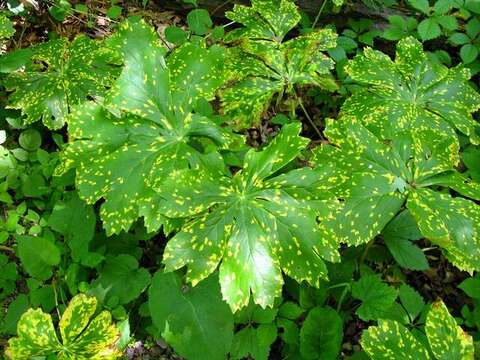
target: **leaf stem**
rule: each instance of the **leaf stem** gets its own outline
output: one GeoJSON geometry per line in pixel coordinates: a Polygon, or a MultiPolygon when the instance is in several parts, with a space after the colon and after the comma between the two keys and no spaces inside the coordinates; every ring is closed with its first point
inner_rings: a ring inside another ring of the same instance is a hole
{"type": "Polygon", "coordinates": [[[14,249],[10,247],[2,245],[0,245],[0,250],[1,250],[7,251],[14,252],[14,249]]]}
{"type": "Polygon", "coordinates": [[[322,12],[326,4],[327,0],[324,0],[318,12],[317,13],[316,17],[312,25],[312,29],[314,29],[317,24],[317,23],[322,12]]]}
{"type": "Polygon", "coordinates": [[[316,132],[321,140],[324,140],[324,138],[322,134],[311,118],[303,104],[303,103],[300,97],[294,92],[296,99],[299,105],[309,122],[316,132]]]}

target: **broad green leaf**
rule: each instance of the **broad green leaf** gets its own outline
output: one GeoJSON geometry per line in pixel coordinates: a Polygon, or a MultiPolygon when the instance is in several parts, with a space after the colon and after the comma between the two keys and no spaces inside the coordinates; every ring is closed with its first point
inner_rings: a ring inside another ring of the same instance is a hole
{"type": "Polygon", "coordinates": [[[385,228],[382,233],[385,244],[398,264],[405,268],[419,271],[428,269],[429,265],[425,255],[419,247],[413,243],[413,240],[419,240],[422,236],[414,219],[408,211],[403,211],[394,218],[385,228]]]}
{"type": "Polygon", "coordinates": [[[231,353],[232,359],[243,359],[249,357],[253,358],[255,360],[267,360],[269,356],[271,346],[277,337],[277,327],[273,324],[261,324],[256,328],[248,326],[235,333],[233,340],[231,353]]]}
{"type": "Polygon", "coordinates": [[[461,47],[460,52],[460,56],[463,62],[463,63],[468,64],[476,60],[478,56],[479,52],[478,48],[475,45],[471,44],[466,44],[461,47]]]}
{"type": "Polygon", "coordinates": [[[33,53],[25,67],[25,71],[18,71],[10,74],[4,82],[6,88],[15,92],[9,96],[9,107],[20,109],[25,116],[24,123],[29,124],[41,119],[46,126],[52,129],[59,129],[64,125],[65,119],[73,105],[86,101],[88,97],[103,96],[118,73],[117,67],[111,64],[116,62],[115,56],[98,41],[92,40],[85,36],[79,36],[71,42],[64,38],[54,40],[35,46],[33,53]]]}
{"type": "Polygon", "coordinates": [[[115,257],[108,257],[103,265],[99,270],[99,277],[92,283],[92,287],[100,286],[106,290],[106,302],[113,301],[117,304],[123,305],[132,301],[138,297],[147,287],[150,283],[151,279],[150,275],[147,269],[140,267],[137,260],[132,255],[123,254],[115,257]]]}
{"type": "Polygon", "coordinates": [[[52,242],[46,238],[26,235],[21,235],[16,237],[18,249],[18,255],[24,268],[28,274],[40,280],[46,280],[52,276],[52,267],[58,265],[60,261],[60,252],[57,246],[52,242]]]}
{"type": "Polygon", "coordinates": [[[428,15],[430,6],[429,5],[429,1],[427,0],[407,0],[408,4],[414,8],[422,12],[423,14],[428,15]]]}
{"type": "Polygon", "coordinates": [[[480,279],[477,274],[477,276],[475,277],[471,277],[464,280],[458,287],[464,291],[468,296],[474,299],[480,300],[480,279]]]}
{"type": "Polygon", "coordinates": [[[211,99],[217,87],[221,84],[222,50],[217,47],[207,49],[191,44],[186,44],[172,52],[166,63],[155,32],[143,22],[130,21],[122,25],[117,38],[112,41],[124,55],[125,67],[107,98],[104,108],[99,104],[89,103],[75,109],[68,120],[69,130],[69,142],[63,154],[63,163],[56,173],[61,174],[74,167],[77,173],[76,184],[80,197],[91,205],[101,198],[105,199],[100,212],[101,219],[108,235],[116,234],[128,229],[142,215],[149,231],[157,230],[165,221],[156,209],[160,199],[153,189],[158,187],[162,181],[184,168],[200,166],[203,153],[194,140],[220,147],[231,146],[236,138],[207,117],[191,112],[194,106],[199,99],[211,99]],[[142,41],[136,41],[136,33],[145,35],[142,41]]]}
{"type": "Polygon", "coordinates": [[[190,30],[194,33],[198,35],[205,35],[212,26],[212,21],[207,10],[203,9],[194,9],[188,13],[187,18],[187,22],[190,30]]]}
{"type": "Polygon", "coordinates": [[[163,336],[179,355],[190,360],[202,360],[206,358],[214,360],[223,360],[230,349],[233,335],[233,316],[228,306],[221,298],[217,276],[212,276],[199,283],[197,287],[189,288],[183,284],[180,277],[177,273],[165,273],[158,271],[153,278],[149,293],[149,306],[153,322],[160,330],[163,336]]]}
{"type": "Polygon", "coordinates": [[[361,305],[357,310],[357,314],[363,321],[376,320],[383,318],[394,302],[398,294],[396,289],[391,287],[384,283],[382,281],[378,275],[367,275],[362,277],[352,285],[352,295],[353,297],[362,301],[361,305]]]}
{"type": "Polygon", "coordinates": [[[421,342],[414,337],[404,326],[397,322],[390,320],[380,320],[378,326],[372,326],[363,332],[361,343],[362,347],[372,360],[412,359],[411,360],[423,359],[427,360],[431,358],[428,351],[421,342]]]}
{"type": "Polygon", "coordinates": [[[22,315],[17,328],[17,337],[10,339],[7,353],[12,359],[27,360],[39,356],[45,356],[56,354],[58,359],[73,360],[85,360],[89,359],[100,360],[111,360],[116,359],[122,354],[116,349],[115,344],[120,335],[115,325],[111,324],[111,314],[105,311],[92,319],[96,309],[97,303],[96,298],[80,294],[72,299],[61,318],[59,325],[62,343],[58,338],[50,315],[44,313],[39,309],[30,309],[22,315]]]}
{"type": "Polygon", "coordinates": [[[304,322],[300,331],[300,353],[304,359],[336,359],[340,351],[343,337],[343,325],[342,320],[336,311],[328,307],[314,307],[308,314],[304,322]]]}
{"type": "Polygon", "coordinates": [[[456,137],[454,128],[467,135],[473,143],[479,143],[478,124],[470,115],[480,107],[480,96],[468,83],[470,75],[467,69],[459,67],[449,69],[443,66],[431,63],[423,51],[421,44],[412,37],[401,40],[397,45],[396,58],[393,62],[388,56],[379,51],[367,48],[362,55],[358,55],[347,65],[346,70],[353,80],[364,87],[346,101],[342,108],[342,113],[353,115],[363,122],[369,129],[385,139],[392,139],[399,132],[409,128],[413,132],[433,129],[438,135],[443,134],[447,137],[456,137]]]}
{"type": "Polygon", "coordinates": [[[427,315],[425,329],[432,352],[437,359],[445,360],[449,359],[470,360],[474,360],[474,350],[472,337],[465,332],[457,324],[455,320],[449,313],[446,307],[442,301],[436,301],[427,315]]]}
{"type": "Polygon", "coordinates": [[[261,151],[251,150],[246,154],[243,169],[233,176],[203,171],[185,171],[164,183],[165,191],[162,195],[165,199],[161,210],[167,217],[194,217],[167,244],[163,260],[168,272],[187,266],[187,280],[195,284],[209,275],[220,265],[220,280],[223,296],[234,311],[248,304],[252,291],[254,301],[264,307],[273,305],[274,299],[280,295],[282,287],[282,271],[299,282],[305,280],[314,286],[318,286],[319,278],[326,278],[326,267],[322,258],[338,262],[337,243],[326,242],[318,232],[316,218],[319,210],[337,206],[334,200],[324,201],[331,198],[326,188],[319,184],[317,173],[307,168],[299,169],[271,178],[274,174],[293,160],[309,142],[298,135],[301,127],[299,123],[286,125],[270,144],[261,151]]]}
{"type": "Polygon", "coordinates": [[[429,18],[420,22],[418,26],[418,32],[422,40],[425,41],[434,39],[440,36],[442,32],[439,24],[436,18],[429,18]]]}
{"type": "Polygon", "coordinates": [[[3,44],[3,39],[7,39],[11,37],[15,32],[15,30],[11,21],[7,16],[6,12],[2,11],[1,13],[0,11],[0,44],[3,44]]]}

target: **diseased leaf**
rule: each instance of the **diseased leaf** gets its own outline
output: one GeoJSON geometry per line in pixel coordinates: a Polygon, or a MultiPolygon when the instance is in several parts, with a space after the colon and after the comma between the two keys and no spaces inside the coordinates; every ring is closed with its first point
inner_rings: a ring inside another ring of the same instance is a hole
{"type": "Polygon", "coordinates": [[[378,326],[371,326],[364,332],[361,341],[362,347],[367,353],[372,360],[410,359],[429,359],[431,358],[427,350],[420,341],[417,340],[404,326],[397,322],[390,320],[380,320],[378,326]]]}
{"type": "Polygon", "coordinates": [[[16,91],[9,98],[9,107],[20,109],[25,116],[24,123],[29,124],[41,119],[46,126],[52,129],[58,129],[62,127],[72,106],[86,101],[88,97],[102,96],[118,74],[117,68],[114,64],[118,59],[100,42],[92,40],[85,36],[79,36],[70,42],[65,38],[57,39],[35,46],[29,60],[26,64],[25,71],[18,71],[10,74],[4,82],[5,88],[16,91]]]}
{"type": "Polygon", "coordinates": [[[353,80],[364,87],[346,101],[342,108],[342,113],[354,116],[375,133],[386,139],[393,139],[398,132],[409,129],[413,132],[431,129],[439,135],[455,138],[454,128],[470,137],[471,143],[479,144],[478,123],[470,115],[480,108],[480,95],[467,83],[470,76],[468,69],[460,67],[450,69],[430,62],[418,41],[411,37],[399,41],[397,45],[395,62],[380,51],[367,48],[362,55],[358,55],[346,65],[346,70],[353,80]]]}
{"type": "MultiPolygon", "coordinates": [[[[314,161],[317,166],[317,171],[325,176],[332,192],[343,201],[343,206],[320,223],[320,231],[329,241],[358,245],[372,240],[405,205],[415,220],[422,235],[433,243],[442,247],[447,258],[458,268],[471,272],[480,268],[478,218],[480,214],[479,205],[460,196],[455,197],[439,191],[439,187],[449,188],[473,200],[480,199],[480,185],[457,172],[459,150],[456,137],[437,136],[436,132],[432,129],[398,132],[393,138],[387,139],[363,126],[356,117],[345,116],[334,122],[328,120],[325,132],[331,143],[315,149],[314,161]]],[[[387,242],[393,243],[393,239],[389,237],[390,228],[387,232],[387,242]]]]}
{"type": "Polygon", "coordinates": [[[239,47],[234,48],[229,52],[227,69],[234,83],[221,91],[223,111],[231,117],[236,127],[243,128],[256,125],[260,122],[262,114],[266,111],[274,97],[277,96],[277,105],[285,94],[296,98],[295,87],[301,85],[315,85],[331,90],[336,90],[336,85],[329,72],[333,68],[334,62],[322,52],[336,46],[336,34],[329,29],[323,29],[283,42],[284,35],[293,28],[300,20],[300,16],[292,0],[258,0],[252,2],[252,8],[241,5],[235,5],[234,10],[225,14],[232,20],[242,23],[245,27],[230,32],[227,36],[227,40],[240,39],[239,47]]]}
{"type": "Polygon", "coordinates": [[[53,354],[57,354],[58,359],[81,360],[93,359],[98,360],[111,360],[119,358],[120,352],[116,349],[115,344],[120,335],[115,325],[111,324],[111,314],[104,311],[92,319],[96,309],[97,303],[96,298],[80,294],[72,299],[61,318],[59,325],[62,343],[57,337],[50,315],[44,313],[39,309],[30,309],[23,314],[18,324],[17,337],[10,339],[7,353],[12,359],[26,360],[39,356],[47,356],[53,354]]]}
{"type": "Polygon", "coordinates": [[[472,337],[466,333],[456,322],[454,318],[450,315],[446,307],[442,301],[438,301],[432,304],[432,307],[427,316],[425,329],[432,352],[438,359],[450,359],[473,360],[474,356],[474,350],[472,337]]]}
{"type": "Polygon", "coordinates": [[[194,217],[167,244],[163,259],[168,272],[187,266],[187,279],[194,285],[209,275],[220,265],[220,280],[223,296],[234,311],[249,304],[250,291],[256,303],[264,307],[273,305],[275,297],[280,296],[282,285],[282,271],[299,282],[304,280],[317,287],[319,279],[326,276],[326,267],[322,258],[332,261],[338,260],[337,244],[326,241],[318,234],[316,217],[320,208],[325,212],[336,204],[334,200],[322,201],[330,198],[328,191],[319,184],[317,174],[307,167],[273,177],[275,173],[292,161],[308,143],[306,139],[299,136],[300,124],[285,125],[269,145],[261,151],[250,150],[245,157],[243,169],[232,176],[217,172],[195,171],[186,171],[165,182],[164,202],[160,210],[168,217],[194,217]]]}
{"type": "Polygon", "coordinates": [[[56,170],[59,175],[74,167],[77,171],[76,184],[80,197],[91,205],[101,198],[105,199],[100,212],[101,219],[108,235],[119,233],[130,228],[133,222],[142,216],[149,231],[157,230],[165,221],[157,210],[159,199],[153,188],[157,188],[161,194],[160,183],[168,177],[175,177],[176,172],[189,167],[194,168],[200,166],[203,153],[191,142],[195,139],[221,148],[234,143],[235,137],[206,117],[192,112],[197,101],[201,99],[211,99],[217,87],[221,84],[222,50],[217,47],[206,49],[199,45],[187,44],[176,50],[168,59],[168,66],[162,56],[164,52],[154,31],[143,22],[131,21],[122,24],[118,36],[112,41],[124,55],[125,67],[107,98],[104,109],[100,104],[88,103],[75,109],[69,119],[69,142],[63,154],[63,165],[56,170]],[[136,33],[145,35],[142,41],[136,41],[136,33]]]}

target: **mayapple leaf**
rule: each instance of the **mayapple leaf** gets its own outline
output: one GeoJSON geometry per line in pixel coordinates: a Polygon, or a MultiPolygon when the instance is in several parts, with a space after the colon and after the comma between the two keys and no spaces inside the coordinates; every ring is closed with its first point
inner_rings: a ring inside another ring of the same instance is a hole
{"type": "Polygon", "coordinates": [[[282,271],[299,282],[305,280],[314,286],[318,286],[319,278],[326,278],[326,266],[321,257],[331,261],[338,260],[337,243],[331,243],[321,238],[317,230],[318,207],[324,210],[336,206],[335,200],[331,199],[328,192],[318,185],[318,175],[307,167],[276,176],[275,174],[293,160],[307,144],[308,140],[299,136],[300,124],[290,124],[285,126],[270,144],[261,151],[250,150],[245,157],[243,169],[232,176],[221,173],[191,170],[183,172],[165,182],[163,196],[165,200],[160,210],[168,217],[193,218],[167,244],[163,259],[168,272],[187,266],[187,279],[194,285],[208,276],[220,265],[220,282],[223,296],[234,311],[249,304],[251,292],[255,302],[263,307],[272,306],[276,297],[280,296],[283,282],[282,271]]]}
{"type": "Polygon", "coordinates": [[[352,79],[364,87],[348,98],[342,107],[342,113],[355,116],[371,130],[385,139],[392,139],[397,132],[409,129],[414,132],[433,128],[439,135],[456,138],[455,129],[470,137],[471,143],[478,144],[480,140],[478,133],[479,123],[473,119],[471,114],[480,108],[480,96],[468,82],[470,75],[469,70],[463,67],[449,68],[430,62],[420,43],[411,36],[398,42],[395,61],[380,51],[367,48],[347,64],[346,70],[352,79]]]}
{"type": "Polygon", "coordinates": [[[8,107],[22,110],[25,124],[29,124],[41,119],[45,125],[51,129],[58,129],[63,126],[72,106],[84,102],[90,97],[104,96],[107,89],[112,83],[119,72],[118,59],[113,52],[101,42],[94,40],[82,35],[77,37],[71,42],[65,38],[55,39],[35,46],[25,66],[25,71],[19,71],[9,74],[4,83],[6,88],[15,91],[10,95],[8,107]]]}
{"type": "Polygon", "coordinates": [[[480,199],[479,185],[456,171],[459,150],[456,137],[446,138],[442,136],[436,136],[436,131],[432,129],[417,130],[414,135],[408,131],[398,133],[394,138],[386,140],[366,127],[355,117],[345,116],[335,122],[328,121],[325,133],[332,144],[323,145],[316,149],[314,158],[319,173],[333,173],[328,179],[331,190],[339,198],[344,200],[343,205],[337,213],[323,220],[320,226],[320,232],[331,242],[338,242],[357,245],[370,241],[383,230],[390,220],[406,206],[415,220],[422,235],[433,243],[442,247],[447,258],[460,269],[472,272],[480,268],[480,230],[479,225],[480,207],[473,200],[480,199]],[[452,189],[469,198],[455,197],[440,191],[442,187],[452,189]]]}
{"type": "Polygon", "coordinates": [[[449,312],[445,305],[442,301],[437,301],[432,304],[431,310],[428,312],[425,328],[429,344],[433,354],[439,359],[449,359],[470,360],[474,360],[474,349],[472,337],[465,332],[461,327],[457,325],[455,318],[449,312]]]}
{"type": "Polygon", "coordinates": [[[120,335],[115,325],[111,323],[111,314],[105,310],[93,318],[97,305],[97,300],[93,297],[89,297],[83,294],[79,294],[72,298],[61,318],[59,323],[61,342],[58,338],[54,328],[51,316],[44,313],[39,309],[30,309],[22,315],[17,326],[17,337],[10,339],[7,355],[16,360],[27,360],[37,356],[45,356],[56,354],[58,359],[73,360],[85,360],[89,359],[100,360],[113,360],[119,358],[121,354],[115,345],[120,335]]]}
{"type": "Polygon", "coordinates": [[[434,359],[449,359],[470,360],[474,360],[474,347],[472,337],[464,332],[462,328],[456,324],[455,320],[450,314],[442,301],[438,300],[432,304],[427,316],[425,330],[428,343],[420,341],[414,334],[398,322],[390,320],[380,320],[377,326],[371,326],[363,333],[361,341],[362,347],[372,360],[411,359],[432,359],[431,353],[434,359]]]}
{"type": "Polygon", "coordinates": [[[141,215],[149,231],[157,230],[165,221],[156,209],[160,200],[161,182],[182,169],[199,167],[208,145],[218,148],[231,147],[239,138],[206,117],[192,111],[198,101],[211,98],[222,81],[222,50],[218,47],[206,49],[199,45],[187,44],[178,49],[165,61],[164,50],[160,47],[158,37],[152,29],[142,21],[130,20],[122,25],[115,41],[118,51],[123,54],[125,63],[121,74],[109,93],[103,106],[92,102],[76,108],[68,119],[69,131],[69,142],[63,154],[63,163],[57,170],[57,175],[76,167],[76,184],[80,197],[91,205],[101,198],[105,199],[100,212],[104,227],[109,235],[128,230],[141,215]],[[138,45],[134,40],[137,33],[147,35],[138,45]]]}
{"type": "Polygon", "coordinates": [[[258,124],[262,115],[268,108],[274,97],[278,96],[280,101],[282,96],[296,97],[295,87],[302,85],[313,85],[332,90],[336,90],[336,85],[331,77],[330,72],[334,65],[333,60],[323,53],[327,50],[336,46],[336,34],[329,29],[322,29],[311,33],[300,36],[282,43],[256,39],[244,39],[239,48],[233,48],[229,53],[227,70],[234,82],[231,86],[224,88],[220,93],[224,112],[231,118],[235,126],[239,128],[248,127],[258,124]]]}

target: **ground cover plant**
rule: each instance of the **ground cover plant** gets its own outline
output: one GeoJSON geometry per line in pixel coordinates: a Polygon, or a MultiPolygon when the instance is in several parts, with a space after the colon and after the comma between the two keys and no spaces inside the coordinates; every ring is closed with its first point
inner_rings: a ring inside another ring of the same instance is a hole
{"type": "Polygon", "coordinates": [[[0,143],[0,340],[1,356],[10,359],[254,359],[355,359],[480,359],[480,186],[479,63],[480,6],[476,0],[338,1],[251,0],[219,2],[214,0],[142,1],[8,0],[0,10],[0,143]]]}

